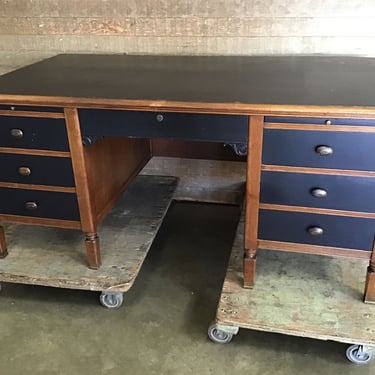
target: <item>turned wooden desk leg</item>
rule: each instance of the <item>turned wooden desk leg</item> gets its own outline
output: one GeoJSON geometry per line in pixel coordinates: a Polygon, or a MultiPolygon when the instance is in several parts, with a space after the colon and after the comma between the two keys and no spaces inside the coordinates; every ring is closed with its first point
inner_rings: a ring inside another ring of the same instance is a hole
{"type": "Polygon", "coordinates": [[[243,279],[244,284],[244,288],[253,288],[254,286],[255,281],[256,265],[256,252],[254,251],[249,251],[245,249],[245,252],[243,265],[244,281],[243,279]]]}
{"type": "Polygon", "coordinates": [[[371,258],[367,269],[367,273],[365,289],[364,302],[369,303],[375,303],[375,241],[374,244],[371,258]]]}
{"type": "Polygon", "coordinates": [[[256,267],[256,255],[258,240],[258,224],[259,208],[260,190],[261,168],[262,151],[263,125],[264,120],[263,116],[250,116],[249,123],[249,136],[248,147],[247,170],[246,197],[245,233],[244,244],[245,251],[243,265],[243,284],[244,288],[251,288],[254,286],[256,267]]]}
{"type": "Polygon", "coordinates": [[[0,226],[0,258],[3,258],[7,256],[8,255],[6,243],[5,236],[5,234],[3,226],[0,226]]]}
{"type": "Polygon", "coordinates": [[[94,269],[98,269],[99,268],[101,264],[100,245],[99,237],[98,237],[97,233],[86,233],[86,237],[85,242],[86,246],[88,263],[90,268],[94,269]]]}

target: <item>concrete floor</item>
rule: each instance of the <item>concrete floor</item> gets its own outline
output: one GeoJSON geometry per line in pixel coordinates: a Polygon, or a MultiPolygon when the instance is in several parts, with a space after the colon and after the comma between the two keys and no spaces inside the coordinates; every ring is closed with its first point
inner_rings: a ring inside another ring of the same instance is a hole
{"type": "Polygon", "coordinates": [[[288,374],[375,374],[375,363],[365,366],[356,366],[349,363],[344,356],[346,345],[274,334],[242,330],[232,343],[225,345],[214,344],[207,338],[206,331],[210,321],[214,318],[217,303],[235,228],[238,211],[237,207],[186,203],[175,203],[171,208],[139,276],[134,286],[125,296],[124,305],[118,310],[106,310],[98,304],[98,293],[5,284],[0,295],[0,375],[27,374],[91,375],[186,374],[271,374],[275,375],[288,374]]]}

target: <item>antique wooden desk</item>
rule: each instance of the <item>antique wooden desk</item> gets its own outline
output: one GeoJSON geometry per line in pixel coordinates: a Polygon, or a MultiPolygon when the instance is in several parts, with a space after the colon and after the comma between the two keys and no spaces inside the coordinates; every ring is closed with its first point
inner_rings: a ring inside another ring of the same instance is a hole
{"type": "MultiPolygon", "coordinates": [[[[150,139],[157,138],[218,142],[233,144],[248,144],[248,155],[244,257],[244,287],[253,287],[257,248],[369,259],[365,296],[365,302],[375,302],[375,254],[374,249],[375,213],[375,59],[348,57],[301,56],[289,57],[180,57],[108,55],[59,55],[0,77],[0,221],[80,229],[85,233],[88,261],[90,268],[99,268],[101,261],[97,227],[130,182],[153,154],[150,139]]],[[[4,232],[0,226],[0,253],[4,257],[8,254],[4,232]]]]}

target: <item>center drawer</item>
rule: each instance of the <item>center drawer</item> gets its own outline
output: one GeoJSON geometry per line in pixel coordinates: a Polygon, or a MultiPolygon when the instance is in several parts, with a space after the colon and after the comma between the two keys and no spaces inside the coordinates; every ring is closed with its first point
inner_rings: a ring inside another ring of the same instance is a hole
{"type": "Polygon", "coordinates": [[[326,215],[284,211],[268,210],[260,209],[259,216],[258,239],[266,240],[315,245],[371,251],[373,245],[375,230],[375,219],[359,218],[330,215],[326,215]]]}
{"type": "Polygon", "coordinates": [[[82,135],[91,136],[120,136],[146,138],[157,138],[204,141],[235,143],[246,143],[248,135],[248,117],[239,115],[194,114],[178,113],[152,112],[112,110],[80,109],[79,114],[82,135]]]}
{"type": "Polygon", "coordinates": [[[261,180],[261,192],[260,199],[261,203],[333,209],[375,213],[375,177],[366,177],[318,174],[262,171],[261,180]]]}
{"type": "Polygon", "coordinates": [[[20,189],[4,188],[0,188],[0,214],[4,214],[26,216],[57,219],[78,221],[80,219],[77,198],[74,193],[56,192],[20,189]]]}
{"type": "Polygon", "coordinates": [[[277,165],[321,168],[371,171],[375,171],[375,133],[349,132],[321,131],[287,130],[273,129],[264,129],[264,136],[262,163],[269,165],[277,165]]]}
{"type": "Polygon", "coordinates": [[[71,187],[75,186],[74,178],[71,159],[70,158],[16,154],[0,153],[0,182],[11,182],[29,184],[71,187]]]}

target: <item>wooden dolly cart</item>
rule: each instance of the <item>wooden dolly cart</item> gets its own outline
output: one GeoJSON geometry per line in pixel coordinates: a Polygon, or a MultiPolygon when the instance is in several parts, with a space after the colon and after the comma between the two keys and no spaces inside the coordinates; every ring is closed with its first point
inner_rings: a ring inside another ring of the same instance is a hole
{"type": "Polygon", "coordinates": [[[364,280],[358,275],[364,275],[368,261],[323,257],[317,255],[297,254],[265,250],[259,251],[255,289],[244,289],[242,280],[243,242],[243,235],[244,222],[242,218],[239,223],[223,287],[218,305],[216,319],[208,328],[208,337],[216,343],[229,343],[240,328],[244,328],[323,340],[330,340],[350,344],[346,351],[347,359],[356,364],[368,364],[375,356],[375,305],[362,303],[364,280]]]}

